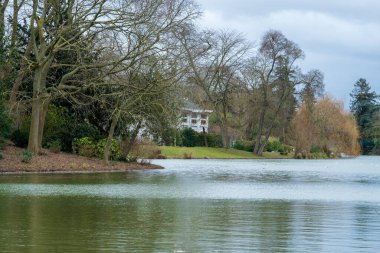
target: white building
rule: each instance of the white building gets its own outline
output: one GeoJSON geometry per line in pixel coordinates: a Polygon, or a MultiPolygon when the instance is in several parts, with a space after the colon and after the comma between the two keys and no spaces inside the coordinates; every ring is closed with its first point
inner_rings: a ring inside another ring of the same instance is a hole
{"type": "Polygon", "coordinates": [[[211,112],[212,114],[212,110],[208,110],[204,109],[188,100],[184,100],[183,105],[181,109],[181,117],[180,126],[183,128],[191,128],[197,132],[201,133],[201,132],[205,131],[206,133],[208,132],[209,124],[209,116],[211,112]]]}

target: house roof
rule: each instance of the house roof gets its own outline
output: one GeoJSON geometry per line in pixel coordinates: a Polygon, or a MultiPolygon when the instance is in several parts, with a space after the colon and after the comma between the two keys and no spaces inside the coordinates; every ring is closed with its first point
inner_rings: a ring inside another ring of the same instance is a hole
{"type": "Polygon", "coordinates": [[[183,106],[182,107],[186,109],[197,110],[202,110],[202,108],[198,105],[188,100],[184,100],[183,102],[183,106]]]}
{"type": "Polygon", "coordinates": [[[213,110],[209,110],[202,108],[198,105],[187,99],[183,99],[182,105],[182,109],[185,110],[187,110],[199,112],[206,112],[211,113],[212,111],[213,110]]]}

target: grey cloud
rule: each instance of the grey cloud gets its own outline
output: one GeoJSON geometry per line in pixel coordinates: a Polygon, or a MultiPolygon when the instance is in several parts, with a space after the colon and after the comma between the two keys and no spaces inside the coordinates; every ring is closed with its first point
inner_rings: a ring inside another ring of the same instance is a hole
{"type": "Polygon", "coordinates": [[[232,18],[237,15],[251,16],[258,15],[266,15],[267,13],[274,12],[281,10],[291,10],[306,11],[311,10],[326,13],[330,13],[336,16],[353,19],[361,19],[377,21],[379,16],[380,6],[380,1],[376,0],[320,0],[316,1],[304,0],[232,0],[234,1],[226,0],[199,0],[199,2],[204,9],[211,9],[221,11],[223,12],[225,18],[232,18]]]}
{"type": "Polygon", "coordinates": [[[263,33],[269,29],[277,29],[283,31],[286,36],[300,45],[306,54],[306,60],[301,65],[306,68],[320,68],[325,74],[327,92],[337,97],[345,100],[348,106],[349,96],[354,82],[361,77],[367,78],[373,88],[380,94],[380,76],[378,72],[380,68],[380,19],[378,15],[380,8],[380,1],[370,0],[350,0],[346,1],[340,0],[321,0],[317,1],[297,0],[274,0],[260,1],[238,0],[232,1],[202,0],[200,1],[205,13],[200,25],[215,28],[226,28],[241,31],[250,41],[257,42],[263,33]]]}

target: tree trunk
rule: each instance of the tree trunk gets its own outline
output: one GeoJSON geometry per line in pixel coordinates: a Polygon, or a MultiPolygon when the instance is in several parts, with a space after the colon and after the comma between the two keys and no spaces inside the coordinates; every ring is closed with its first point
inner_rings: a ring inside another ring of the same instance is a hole
{"type": "Polygon", "coordinates": [[[111,125],[110,127],[108,136],[104,150],[104,160],[105,164],[109,165],[109,160],[110,158],[112,141],[114,136],[114,132],[119,120],[120,114],[120,110],[113,115],[111,125]]]}
{"type": "Polygon", "coordinates": [[[264,149],[268,142],[270,136],[272,132],[275,125],[273,122],[270,127],[266,133],[265,136],[264,140],[261,144],[259,148],[258,155],[260,155],[260,157],[263,153],[264,149]]]}
{"type": "Polygon", "coordinates": [[[250,140],[252,137],[252,132],[253,124],[252,120],[249,120],[249,121],[245,130],[245,136],[247,140],[250,140]]]}
{"type": "Polygon", "coordinates": [[[39,133],[40,113],[41,109],[41,102],[39,98],[38,99],[38,94],[37,92],[33,92],[32,113],[31,118],[31,122],[29,134],[28,145],[28,150],[34,154],[38,154],[39,152],[39,143],[38,139],[39,133]]]}
{"type": "Polygon", "coordinates": [[[0,49],[3,50],[4,44],[5,26],[5,20],[6,10],[9,0],[5,0],[2,4],[0,1],[0,49]]]}
{"type": "Polygon", "coordinates": [[[269,138],[269,131],[268,133],[265,137],[263,141],[260,145],[257,155],[262,156],[263,154],[264,149],[268,142],[269,138]]]}
{"type": "Polygon", "coordinates": [[[206,133],[207,134],[205,130],[205,127],[202,127],[203,131],[204,143],[205,147],[208,147],[207,137],[206,133]]]}
{"type": "Polygon", "coordinates": [[[14,50],[16,46],[17,38],[17,34],[19,18],[18,17],[19,11],[21,7],[22,3],[21,2],[20,6],[17,0],[13,0],[13,8],[12,25],[11,42],[11,46],[12,50],[14,50]]]}
{"type": "Polygon", "coordinates": [[[5,21],[6,10],[8,3],[9,0],[5,0],[4,2],[0,1],[0,63],[3,63],[1,64],[0,65],[0,79],[4,79],[7,75],[7,64],[5,48],[5,25],[6,19],[5,21]]]}
{"type": "Polygon", "coordinates": [[[264,123],[266,112],[266,107],[264,106],[260,114],[259,122],[258,127],[258,131],[257,133],[255,146],[253,152],[255,154],[260,155],[259,152],[259,150],[261,146],[261,139],[264,123]]]}
{"type": "Polygon", "coordinates": [[[223,146],[225,149],[229,149],[230,147],[228,132],[228,128],[225,123],[226,122],[222,122],[221,127],[221,131],[223,146]]]}
{"type": "Polygon", "coordinates": [[[44,103],[43,105],[44,100],[42,92],[46,87],[46,83],[47,73],[51,63],[51,59],[46,61],[44,65],[36,68],[35,70],[33,82],[33,96],[32,107],[31,124],[29,134],[28,146],[28,150],[34,154],[38,154],[40,150],[40,144],[39,140],[42,139],[43,129],[41,131],[40,128],[44,126],[45,121],[44,112],[44,103]]]}
{"type": "Polygon", "coordinates": [[[39,120],[39,124],[38,139],[39,150],[43,149],[42,148],[42,144],[44,129],[45,124],[46,120],[46,116],[48,111],[48,109],[50,102],[50,98],[43,100],[42,103],[39,120]]]}
{"type": "Polygon", "coordinates": [[[127,157],[132,149],[133,145],[134,147],[135,141],[136,139],[139,131],[141,127],[141,122],[139,122],[137,126],[133,132],[127,146],[125,150],[125,154],[123,154],[127,157]]]}
{"type": "Polygon", "coordinates": [[[33,83],[33,96],[32,107],[31,122],[29,134],[28,146],[28,150],[34,154],[38,154],[39,150],[39,132],[40,116],[42,109],[41,91],[41,84],[43,77],[42,68],[37,68],[35,71],[33,83]]]}

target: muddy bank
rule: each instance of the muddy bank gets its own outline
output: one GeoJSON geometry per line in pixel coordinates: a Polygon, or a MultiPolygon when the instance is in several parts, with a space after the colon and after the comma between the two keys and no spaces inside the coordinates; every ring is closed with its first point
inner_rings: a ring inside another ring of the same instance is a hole
{"type": "Polygon", "coordinates": [[[29,164],[21,161],[20,153],[22,153],[23,149],[12,146],[6,146],[2,152],[3,154],[3,158],[0,162],[0,174],[21,173],[90,173],[113,172],[123,172],[133,170],[139,170],[158,169],[163,168],[157,165],[149,164],[115,162],[113,162],[109,165],[105,165],[101,160],[93,158],[89,158],[67,153],[55,153],[46,151],[46,154],[38,156],[33,156],[33,157],[29,164]]]}

